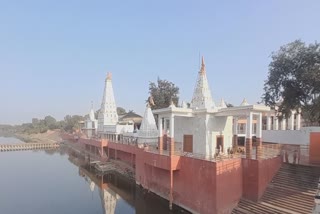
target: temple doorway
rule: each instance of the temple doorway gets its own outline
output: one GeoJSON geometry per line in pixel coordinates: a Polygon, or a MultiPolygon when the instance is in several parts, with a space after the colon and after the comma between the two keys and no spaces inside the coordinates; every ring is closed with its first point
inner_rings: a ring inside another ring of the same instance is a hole
{"type": "Polygon", "coordinates": [[[183,144],[183,150],[184,152],[188,152],[192,153],[193,151],[193,135],[184,135],[183,144]]]}
{"type": "Polygon", "coordinates": [[[217,141],[216,148],[217,149],[219,149],[221,153],[222,152],[223,154],[224,150],[224,145],[223,136],[221,135],[219,136],[217,136],[216,141],[217,139],[216,143],[217,141]]]}

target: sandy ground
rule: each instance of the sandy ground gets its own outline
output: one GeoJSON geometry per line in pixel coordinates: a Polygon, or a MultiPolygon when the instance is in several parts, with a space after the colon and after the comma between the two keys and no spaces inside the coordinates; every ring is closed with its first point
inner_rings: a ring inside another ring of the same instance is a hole
{"type": "Polygon", "coordinates": [[[60,135],[60,130],[54,130],[52,131],[50,130],[45,133],[37,134],[16,134],[16,137],[25,142],[30,143],[49,143],[49,142],[53,143],[60,142],[62,141],[60,135]]]}

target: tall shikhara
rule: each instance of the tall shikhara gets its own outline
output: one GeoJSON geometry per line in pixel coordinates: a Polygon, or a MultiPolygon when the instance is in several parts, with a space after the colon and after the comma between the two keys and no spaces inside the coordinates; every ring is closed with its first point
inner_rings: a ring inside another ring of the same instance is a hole
{"type": "Polygon", "coordinates": [[[101,107],[99,113],[98,119],[99,129],[101,131],[103,131],[103,126],[106,125],[116,125],[118,121],[117,107],[116,106],[113,90],[112,83],[112,78],[111,73],[108,73],[108,74],[105,81],[105,85],[103,97],[101,107]]]}
{"type": "Polygon", "coordinates": [[[199,72],[197,81],[193,96],[191,103],[191,107],[195,109],[210,109],[215,107],[214,101],[213,101],[212,97],[207,78],[206,73],[204,58],[205,57],[202,57],[202,61],[201,68],[199,72]]]}

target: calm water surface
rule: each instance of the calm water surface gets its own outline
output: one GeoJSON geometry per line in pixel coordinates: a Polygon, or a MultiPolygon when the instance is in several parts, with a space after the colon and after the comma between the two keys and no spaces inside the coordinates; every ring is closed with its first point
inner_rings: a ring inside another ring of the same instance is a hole
{"type": "Polygon", "coordinates": [[[0,135],[0,144],[17,144],[24,143],[24,142],[16,138],[12,137],[1,137],[0,135]]]}
{"type": "MultiPolygon", "coordinates": [[[[135,213],[147,214],[174,213],[187,213],[176,207],[172,213],[168,209],[168,202],[152,194],[146,193],[138,187],[132,182],[120,175],[112,174],[100,176],[90,172],[90,169],[81,166],[83,162],[81,158],[74,155],[65,149],[60,150],[38,151],[4,152],[0,153],[0,214],[67,214],[83,214],[88,213],[92,214],[135,213]]],[[[0,138],[0,143],[8,143],[8,138],[0,138]]],[[[9,139],[9,141],[15,142],[19,142],[19,140],[9,139]]]]}

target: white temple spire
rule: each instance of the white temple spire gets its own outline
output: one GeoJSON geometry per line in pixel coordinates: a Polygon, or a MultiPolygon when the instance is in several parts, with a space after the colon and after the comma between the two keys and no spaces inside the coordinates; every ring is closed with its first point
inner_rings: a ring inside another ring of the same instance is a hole
{"type": "Polygon", "coordinates": [[[246,99],[245,97],[240,105],[241,106],[245,106],[249,105],[249,104],[246,99]]]}
{"type": "Polygon", "coordinates": [[[116,125],[118,121],[117,107],[116,106],[113,90],[112,83],[112,74],[108,73],[106,78],[105,81],[105,85],[103,97],[100,111],[99,112],[99,118],[98,116],[99,124],[99,129],[103,128],[104,125],[116,125]]]}
{"type": "Polygon", "coordinates": [[[220,108],[226,108],[227,106],[223,98],[222,98],[219,105],[220,108]]]}
{"type": "Polygon", "coordinates": [[[204,58],[202,55],[201,65],[200,72],[201,74],[205,74],[206,72],[205,67],[205,63],[204,58]]]}
{"type": "Polygon", "coordinates": [[[152,97],[151,96],[148,100],[144,114],[141,124],[140,129],[138,132],[138,144],[149,143],[147,144],[152,144],[156,145],[156,144],[158,141],[158,137],[159,135],[155,120],[154,116],[151,110],[151,105],[154,105],[152,97]]]}
{"type": "Polygon", "coordinates": [[[198,75],[198,79],[196,85],[191,103],[191,107],[193,108],[204,109],[210,109],[215,107],[215,105],[211,95],[211,93],[206,74],[206,71],[204,57],[202,57],[201,67],[198,75]]]}
{"type": "Polygon", "coordinates": [[[95,116],[95,114],[93,106],[93,102],[91,100],[91,109],[89,115],[90,120],[93,121],[96,119],[95,116]]]}

